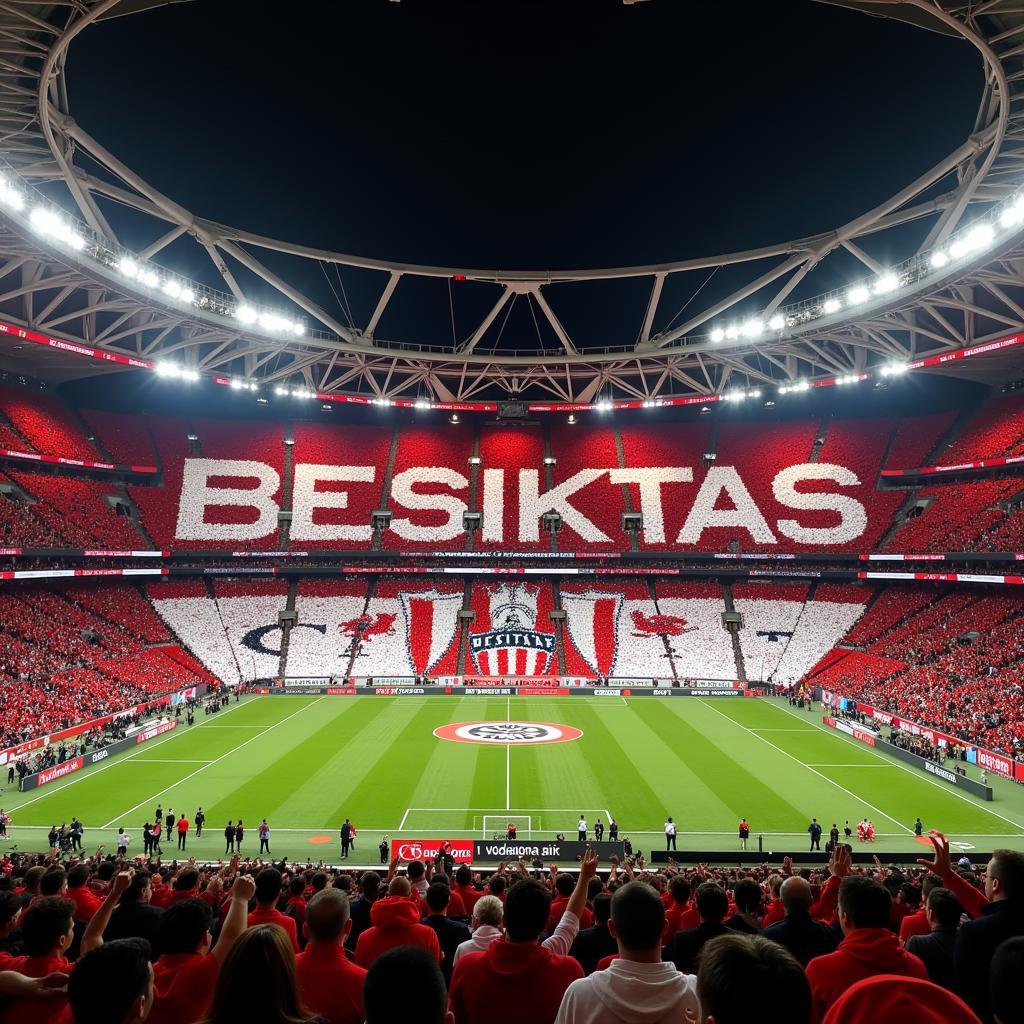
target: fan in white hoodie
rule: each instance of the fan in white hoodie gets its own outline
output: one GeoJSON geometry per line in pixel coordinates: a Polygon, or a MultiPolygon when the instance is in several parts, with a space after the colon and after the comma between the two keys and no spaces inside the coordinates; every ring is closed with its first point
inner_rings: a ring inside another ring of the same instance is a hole
{"type": "Polygon", "coordinates": [[[685,1024],[687,1011],[699,1018],[695,976],[680,973],[672,963],[661,961],[661,942],[665,911],[658,893],[645,882],[632,882],[617,890],[612,899],[609,929],[617,940],[619,955],[607,969],[573,982],[565,992],[555,1024],[685,1024]]]}

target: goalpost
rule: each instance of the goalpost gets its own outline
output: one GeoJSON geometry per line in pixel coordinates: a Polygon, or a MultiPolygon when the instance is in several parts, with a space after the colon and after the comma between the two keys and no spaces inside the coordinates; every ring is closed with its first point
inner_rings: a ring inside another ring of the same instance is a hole
{"type": "Polygon", "coordinates": [[[535,820],[537,831],[541,830],[541,818],[530,815],[518,815],[507,813],[498,815],[487,814],[474,818],[474,829],[479,827],[481,831],[481,838],[486,840],[494,837],[505,838],[508,832],[508,825],[513,822],[516,826],[518,839],[531,839],[535,820]]]}

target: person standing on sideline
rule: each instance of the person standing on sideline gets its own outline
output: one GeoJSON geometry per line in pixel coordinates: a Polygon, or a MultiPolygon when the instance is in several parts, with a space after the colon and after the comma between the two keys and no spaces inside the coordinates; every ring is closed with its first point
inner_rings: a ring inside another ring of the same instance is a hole
{"type": "Polygon", "coordinates": [[[388,855],[389,851],[388,844],[388,836],[384,835],[379,845],[380,864],[384,865],[388,863],[389,859],[388,855]]]}
{"type": "Polygon", "coordinates": [[[224,833],[226,841],[226,845],[225,854],[234,852],[235,850],[236,830],[232,822],[229,820],[225,828],[224,833]]]}
{"type": "Polygon", "coordinates": [[[260,844],[259,853],[266,852],[269,856],[270,852],[269,844],[270,836],[270,828],[265,817],[264,817],[258,829],[258,835],[260,844]]]}
{"type": "Polygon", "coordinates": [[[740,849],[744,851],[747,849],[747,842],[749,838],[750,828],[745,817],[741,819],[738,828],[738,832],[740,843],[740,849]]]}
{"type": "Polygon", "coordinates": [[[586,841],[587,823],[583,814],[581,813],[577,826],[578,834],[578,841],[582,843],[586,841]]]}
{"type": "Polygon", "coordinates": [[[242,820],[240,818],[237,822],[235,829],[235,850],[240,853],[244,832],[244,828],[242,820]]]}
{"type": "Polygon", "coordinates": [[[193,820],[196,827],[196,837],[197,839],[201,838],[203,825],[205,821],[205,815],[201,806],[197,810],[193,820]]]}
{"type": "Polygon", "coordinates": [[[186,846],[186,839],[189,827],[189,822],[185,816],[181,815],[178,819],[176,825],[178,840],[178,850],[185,850],[186,846]]]}
{"type": "Polygon", "coordinates": [[[72,841],[72,850],[76,850],[80,851],[82,848],[82,837],[85,829],[75,815],[70,823],[70,830],[72,841]]]}
{"type": "Polygon", "coordinates": [[[160,820],[156,820],[151,828],[151,854],[162,855],[161,835],[162,833],[162,824],[160,820]]]}
{"type": "Polygon", "coordinates": [[[921,820],[919,816],[918,816],[915,821],[913,829],[915,836],[920,837],[923,835],[923,825],[921,820]]]}
{"type": "Polygon", "coordinates": [[[508,821],[507,830],[506,841],[515,841],[517,837],[517,824],[513,821],[508,821]]]}
{"type": "Polygon", "coordinates": [[[833,824],[830,831],[830,840],[833,850],[838,846],[840,833],[836,823],[833,824]]]}
{"type": "Polygon", "coordinates": [[[609,823],[609,841],[614,842],[618,841],[618,825],[616,820],[612,817],[609,823]]]}
{"type": "Polygon", "coordinates": [[[176,822],[176,817],[171,808],[169,806],[165,823],[165,829],[168,836],[170,836],[176,822]]]}
{"type": "Polygon", "coordinates": [[[604,826],[600,819],[597,819],[594,827],[595,839],[598,843],[602,841],[604,832],[604,826]]]}
{"type": "Polygon", "coordinates": [[[666,850],[676,850],[676,846],[677,828],[672,817],[668,817],[664,827],[664,831],[666,838],[666,850]]]}
{"type": "Polygon", "coordinates": [[[352,840],[352,827],[349,819],[346,817],[340,830],[341,854],[342,859],[348,859],[352,840]]]}
{"type": "Polygon", "coordinates": [[[816,818],[813,818],[807,830],[810,837],[810,851],[820,850],[820,841],[822,829],[816,818]]]}
{"type": "MultiPolygon", "coordinates": [[[[144,825],[143,830],[144,856],[149,856],[152,852],[152,834],[150,822],[147,821],[144,825]]],[[[51,843],[51,847],[56,844],[51,843]]]]}
{"type": "Polygon", "coordinates": [[[163,815],[162,804],[159,802],[154,813],[154,820],[158,822],[163,822],[163,815]]]}
{"type": "Polygon", "coordinates": [[[116,841],[117,849],[117,853],[119,857],[123,858],[127,855],[127,850],[130,840],[130,836],[126,833],[122,827],[119,827],[116,841]]]}

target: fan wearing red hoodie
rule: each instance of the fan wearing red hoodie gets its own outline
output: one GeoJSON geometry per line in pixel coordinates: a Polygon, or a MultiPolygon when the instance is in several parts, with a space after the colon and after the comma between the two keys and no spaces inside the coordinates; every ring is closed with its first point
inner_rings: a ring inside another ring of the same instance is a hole
{"type": "Polygon", "coordinates": [[[328,888],[317,893],[306,905],[305,931],[309,941],[305,950],[296,957],[296,971],[299,994],[306,1008],[320,1016],[328,1024],[363,1024],[363,988],[366,970],[350,962],[345,954],[344,943],[351,928],[349,899],[340,889],[328,888]]]}
{"type": "Polygon", "coordinates": [[[282,890],[282,874],[275,868],[265,868],[256,876],[256,909],[248,915],[248,926],[252,927],[259,924],[274,924],[279,926],[287,933],[295,952],[299,953],[296,922],[294,918],[280,912],[276,908],[282,890]]]}
{"type": "Polygon", "coordinates": [[[849,988],[860,980],[882,974],[897,975],[927,980],[927,972],[923,961],[902,949],[896,935],[890,931],[891,897],[883,885],[873,878],[855,875],[844,878],[839,888],[838,917],[844,937],[836,952],[812,959],[805,969],[812,993],[812,1024],[821,1022],[829,1008],[849,988]]]}
{"type": "MultiPolygon", "coordinates": [[[[449,1004],[457,1024],[487,1020],[488,1024],[553,1024],[566,989],[574,981],[585,976],[575,958],[553,954],[537,941],[547,925],[551,901],[550,893],[539,881],[523,878],[510,888],[504,903],[504,937],[492,942],[485,951],[464,956],[455,967],[449,991],[449,1004]]],[[[582,861],[577,889],[582,900],[590,880],[595,876],[598,859],[596,853],[589,849],[582,861]]]]}
{"type": "Polygon", "coordinates": [[[370,910],[371,927],[361,933],[356,945],[355,957],[357,965],[368,969],[378,956],[389,949],[404,945],[411,945],[423,948],[436,957],[440,964],[442,957],[437,936],[433,929],[421,924],[417,897],[413,896],[408,877],[396,876],[390,883],[387,897],[374,901],[370,910]]]}

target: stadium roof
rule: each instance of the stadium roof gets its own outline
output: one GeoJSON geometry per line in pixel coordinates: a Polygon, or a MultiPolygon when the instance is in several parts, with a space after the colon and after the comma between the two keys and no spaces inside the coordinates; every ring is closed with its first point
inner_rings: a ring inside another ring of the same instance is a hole
{"type": "MultiPolygon", "coordinates": [[[[170,361],[191,371],[327,393],[456,401],[517,398],[565,402],[711,396],[729,391],[868,371],[1012,334],[1024,329],[1024,290],[1021,286],[1024,224],[1024,104],[1019,103],[1021,20],[1015,0],[992,0],[981,12],[959,3],[853,1],[839,5],[957,38],[979,55],[986,71],[975,125],[967,138],[952,138],[948,155],[889,198],[842,225],[823,223],[818,233],[753,249],[641,266],[523,270],[411,264],[321,249],[261,235],[199,216],[137,174],[102,143],[103,127],[78,124],[65,65],[77,39],[95,23],[170,5],[149,0],[88,0],[74,4],[26,4],[0,9],[0,140],[0,156],[11,168],[0,196],[0,317],[49,335],[82,341],[117,356],[170,361]],[[627,337],[592,337],[570,330],[561,311],[581,291],[596,309],[628,306],[634,320],[627,337]],[[439,345],[446,328],[388,337],[389,314],[403,301],[422,311],[423,318],[475,309],[474,327],[439,345]],[[501,336],[502,323],[516,304],[528,306],[538,338],[530,348],[512,348],[501,336]],[[180,276],[179,247],[185,243],[215,268],[221,284],[215,290],[180,276]],[[343,296],[348,275],[371,282],[378,299],[369,317],[352,318],[343,296]],[[150,223],[150,243],[138,252],[120,243],[116,216],[125,209],[150,223]],[[311,269],[328,273],[339,286],[333,307],[317,300],[302,287],[311,269]],[[889,233],[903,242],[905,259],[885,266],[872,253],[889,233]],[[663,296],[681,281],[690,296],[683,315],[674,317],[663,296]],[[728,294],[704,290],[700,282],[724,268],[730,270],[728,294]],[[835,289],[834,261],[856,259],[860,270],[835,289]],[[277,297],[272,305],[255,305],[253,283],[277,297]]],[[[28,346],[15,356],[5,344],[2,357],[58,378],[120,368],[28,346]]],[[[971,362],[970,376],[999,379],[1008,365],[996,359],[971,362]]]]}

